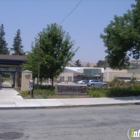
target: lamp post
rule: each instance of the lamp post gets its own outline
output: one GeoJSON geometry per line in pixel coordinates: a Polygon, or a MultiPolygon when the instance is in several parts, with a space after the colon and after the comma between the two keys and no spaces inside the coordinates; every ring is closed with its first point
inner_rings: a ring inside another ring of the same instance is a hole
{"type": "MultiPolygon", "coordinates": [[[[37,80],[38,86],[37,84],[37,89],[39,89],[39,85],[40,77],[40,52],[39,50],[38,56],[39,60],[38,58],[38,76],[37,80]]],[[[39,33],[39,46],[38,44],[39,48],[40,50],[41,44],[41,35],[39,33]]]]}
{"type": "Polygon", "coordinates": [[[38,76],[37,81],[38,79],[38,84],[37,89],[39,89],[39,83],[40,71],[40,63],[38,63],[38,76]]]}

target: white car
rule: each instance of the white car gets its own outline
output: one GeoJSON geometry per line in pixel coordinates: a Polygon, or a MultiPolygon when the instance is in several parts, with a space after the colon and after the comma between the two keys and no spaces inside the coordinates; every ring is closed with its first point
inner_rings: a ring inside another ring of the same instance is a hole
{"type": "Polygon", "coordinates": [[[87,84],[87,80],[81,80],[76,83],[78,84],[87,84]]]}

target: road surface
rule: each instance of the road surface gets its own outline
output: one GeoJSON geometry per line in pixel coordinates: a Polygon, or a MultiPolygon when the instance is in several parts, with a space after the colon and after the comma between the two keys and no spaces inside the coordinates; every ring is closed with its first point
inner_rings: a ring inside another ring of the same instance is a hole
{"type": "Polygon", "coordinates": [[[123,106],[101,107],[88,107],[82,108],[48,109],[43,109],[11,110],[0,110],[0,140],[3,139],[10,140],[14,139],[27,140],[128,140],[127,131],[131,128],[140,129],[140,108],[139,104],[134,106],[123,106]]]}

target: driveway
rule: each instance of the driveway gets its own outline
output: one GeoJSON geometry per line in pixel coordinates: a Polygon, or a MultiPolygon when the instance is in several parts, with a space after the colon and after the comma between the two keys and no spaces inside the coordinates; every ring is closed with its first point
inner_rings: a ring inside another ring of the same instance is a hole
{"type": "Polygon", "coordinates": [[[11,88],[12,87],[10,83],[6,81],[2,83],[2,87],[5,88],[6,87],[7,88],[11,88]]]}
{"type": "Polygon", "coordinates": [[[11,101],[17,99],[24,99],[19,95],[17,94],[19,94],[14,88],[10,88],[11,86],[12,85],[8,82],[3,82],[2,84],[2,88],[0,90],[0,101],[2,101],[6,100],[11,101]]]}

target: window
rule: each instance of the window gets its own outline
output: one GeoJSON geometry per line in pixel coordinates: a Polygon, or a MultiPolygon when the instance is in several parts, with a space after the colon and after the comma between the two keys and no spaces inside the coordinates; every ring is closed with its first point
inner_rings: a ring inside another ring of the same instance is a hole
{"type": "Polygon", "coordinates": [[[98,80],[93,80],[90,82],[98,82],[98,80]]]}
{"type": "Polygon", "coordinates": [[[68,76],[68,82],[72,82],[72,77],[70,76],[68,76]]]}
{"type": "Polygon", "coordinates": [[[64,76],[61,76],[60,78],[60,82],[64,82],[64,76]]]}

